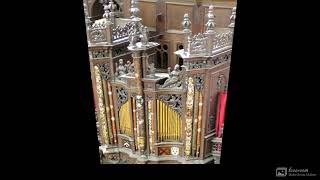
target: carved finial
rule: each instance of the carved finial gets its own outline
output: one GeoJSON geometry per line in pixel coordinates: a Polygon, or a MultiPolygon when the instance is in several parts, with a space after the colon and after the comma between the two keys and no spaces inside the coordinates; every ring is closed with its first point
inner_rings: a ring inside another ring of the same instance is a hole
{"type": "Polygon", "coordinates": [[[108,5],[111,12],[115,12],[115,11],[117,7],[115,3],[114,4],[114,0],[112,0],[108,3],[110,4],[108,5]]]}
{"type": "Polygon", "coordinates": [[[138,7],[138,0],[131,0],[131,9],[130,7],[131,16],[132,18],[140,16],[139,15],[140,11],[138,7]]]}
{"type": "Polygon", "coordinates": [[[214,7],[212,6],[214,5],[210,5],[209,7],[208,18],[208,22],[206,24],[206,31],[208,32],[212,32],[214,30],[215,24],[214,20],[215,16],[213,12],[214,7]]]}
{"type": "Polygon", "coordinates": [[[104,18],[109,21],[111,21],[111,18],[110,9],[109,5],[105,4],[103,5],[104,7],[104,11],[103,18],[104,18]]]}
{"type": "Polygon", "coordinates": [[[184,14],[184,19],[182,23],[183,28],[183,32],[190,32],[191,30],[190,31],[191,26],[191,22],[188,14],[184,14]]]}
{"type": "Polygon", "coordinates": [[[235,6],[232,10],[232,14],[230,18],[230,23],[229,28],[234,28],[235,26],[236,12],[236,8],[235,6]]]}

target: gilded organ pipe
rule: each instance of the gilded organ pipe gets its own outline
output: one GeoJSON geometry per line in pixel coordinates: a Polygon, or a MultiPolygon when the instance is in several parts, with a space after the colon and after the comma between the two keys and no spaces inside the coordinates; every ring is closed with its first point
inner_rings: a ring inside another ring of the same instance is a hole
{"type": "Polygon", "coordinates": [[[157,100],[157,113],[158,135],[158,140],[159,142],[172,141],[180,141],[180,124],[181,122],[180,115],[170,107],[161,101],[157,100]]]}
{"type": "Polygon", "coordinates": [[[130,118],[129,101],[128,101],[122,105],[119,111],[120,127],[120,132],[123,134],[125,134],[131,137],[132,136],[131,125],[130,118]]]}

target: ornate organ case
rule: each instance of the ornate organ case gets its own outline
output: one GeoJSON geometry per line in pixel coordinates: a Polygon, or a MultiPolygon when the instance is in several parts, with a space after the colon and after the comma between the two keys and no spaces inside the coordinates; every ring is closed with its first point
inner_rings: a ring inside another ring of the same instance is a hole
{"type": "MultiPolygon", "coordinates": [[[[194,30],[188,15],[184,15],[184,20],[182,24],[183,31],[179,31],[179,43],[184,46],[175,52],[171,48],[168,52],[181,59],[180,65],[173,66],[173,60],[169,58],[171,68],[166,72],[158,72],[155,66],[158,60],[157,53],[159,45],[163,43],[163,35],[157,27],[155,31],[143,33],[142,19],[138,17],[139,6],[136,1],[130,2],[132,17],[118,26],[111,2],[105,5],[104,19],[95,22],[91,22],[85,5],[90,64],[94,93],[97,118],[97,126],[101,156],[103,163],[157,164],[166,163],[191,163],[202,164],[207,163],[219,157],[219,152],[212,153],[215,137],[215,120],[217,101],[217,94],[222,90],[227,90],[228,79],[232,48],[233,26],[234,16],[229,27],[219,28],[215,26],[212,5],[208,10],[208,21],[203,28],[204,33],[199,33],[199,30],[194,30]],[[131,32],[135,29],[141,33],[135,34],[131,32]],[[148,33],[147,43],[145,37],[148,33]]],[[[127,7],[126,3],[121,5],[127,7]]],[[[170,35],[165,37],[170,39],[170,35]]]]}

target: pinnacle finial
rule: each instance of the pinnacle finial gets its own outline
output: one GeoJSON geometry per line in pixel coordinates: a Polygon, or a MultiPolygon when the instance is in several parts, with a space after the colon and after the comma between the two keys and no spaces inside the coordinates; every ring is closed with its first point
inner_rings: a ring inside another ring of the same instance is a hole
{"type": "Polygon", "coordinates": [[[184,19],[182,23],[184,33],[185,32],[190,32],[191,24],[191,22],[188,14],[186,14],[188,13],[184,14],[184,19]]]}
{"type": "Polygon", "coordinates": [[[229,27],[232,28],[236,27],[235,26],[236,12],[236,8],[235,6],[232,10],[232,15],[230,17],[230,23],[229,27]]]}
{"type": "Polygon", "coordinates": [[[104,11],[103,18],[104,18],[109,21],[111,20],[110,8],[109,5],[105,4],[103,5],[104,7],[104,11]]]}
{"type": "Polygon", "coordinates": [[[206,24],[206,29],[207,33],[208,31],[210,32],[214,30],[215,24],[214,20],[215,16],[213,10],[214,9],[213,5],[210,5],[209,7],[208,18],[208,22],[206,24]]]}
{"type": "Polygon", "coordinates": [[[110,4],[108,5],[111,12],[115,12],[115,11],[117,7],[117,6],[114,2],[114,0],[112,0],[108,3],[110,4]]]}
{"type": "Polygon", "coordinates": [[[140,12],[139,8],[138,7],[138,0],[131,0],[131,8],[130,9],[131,15],[134,19],[134,17],[138,17],[140,12]]]}

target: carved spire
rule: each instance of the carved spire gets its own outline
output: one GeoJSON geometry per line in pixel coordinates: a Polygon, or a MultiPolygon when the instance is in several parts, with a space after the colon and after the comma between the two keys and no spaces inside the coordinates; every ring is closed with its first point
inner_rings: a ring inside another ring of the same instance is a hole
{"type": "Polygon", "coordinates": [[[131,6],[130,11],[132,19],[133,18],[137,18],[139,15],[140,11],[138,7],[138,0],[131,0],[131,6]]]}
{"type": "Polygon", "coordinates": [[[234,28],[235,26],[236,12],[236,8],[235,6],[232,10],[232,14],[230,18],[230,23],[229,28],[234,28]]]}
{"type": "Polygon", "coordinates": [[[206,31],[209,32],[213,32],[215,25],[215,24],[214,20],[215,16],[213,12],[213,5],[210,5],[209,8],[208,18],[208,22],[206,24],[206,31]]]}
{"type": "Polygon", "coordinates": [[[188,14],[184,14],[184,19],[182,23],[183,28],[183,32],[191,32],[190,27],[191,29],[191,22],[188,14]]]}
{"type": "Polygon", "coordinates": [[[103,17],[104,18],[108,21],[111,21],[110,6],[106,4],[103,4],[104,8],[104,12],[103,17]]]}

